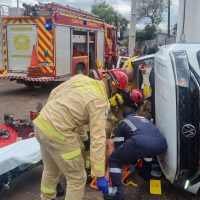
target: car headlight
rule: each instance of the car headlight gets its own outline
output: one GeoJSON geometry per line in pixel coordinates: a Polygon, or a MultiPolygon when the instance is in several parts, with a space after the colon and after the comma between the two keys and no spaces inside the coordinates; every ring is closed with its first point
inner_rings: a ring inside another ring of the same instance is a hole
{"type": "Polygon", "coordinates": [[[187,190],[188,189],[190,185],[190,181],[188,180],[185,181],[184,189],[187,190]]]}
{"type": "Polygon", "coordinates": [[[189,64],[186,52],[184,51],[173,51],[171,54],[172,59],[175,72],[176,80],[177,85],[183,87],[188,87],[189,85],[190,75],[189,64]]]}

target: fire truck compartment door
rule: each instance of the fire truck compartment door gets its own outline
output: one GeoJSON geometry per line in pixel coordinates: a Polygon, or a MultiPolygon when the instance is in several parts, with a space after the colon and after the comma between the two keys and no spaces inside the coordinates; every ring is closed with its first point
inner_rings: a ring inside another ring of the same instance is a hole
{"type": "Polygon", "coordinates": [[[70,51],[71,38],[70,36],[71,32],[69,27],[61,26],[57,26],[56,29],[56,75],[59,76],[60,76],[72,73],[71,72],[71,49],[70,51]]]}
{"type": "Polygon", "coordinates": [[[30,62],[32,51],[33,45],[37,45],[37,30],[36,25],[23,25],[19,24],[17,25],[7,25],[7,48],[8,64],[9,70],[18,72],[26,72],[30,64],[30,62]]]}
{"type": "Polygon", "coordinates": [[[97,59],[101,60],[102,64],[104,64],[104,32],[102,31],[98,31],[97,36],[97,59]]]}

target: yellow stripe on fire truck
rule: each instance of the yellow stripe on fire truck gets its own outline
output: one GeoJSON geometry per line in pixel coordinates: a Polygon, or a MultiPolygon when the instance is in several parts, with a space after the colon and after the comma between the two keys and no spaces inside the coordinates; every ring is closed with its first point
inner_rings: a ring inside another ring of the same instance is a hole
{"type": "Polygon", "coordinates": [[[51,30],[46,30],[45,25],[45,18],[43,17],[39,17],[38,20],[38,58],[40,63],[42,67],[42,72],[45,73],[53,73],[54,69],[53,64],[54,59],[53,50],[53,35],[51,30]],[[49,65],[47,66],[43,65],[42,63],[46,63],[49,65]],[[46,56],[45,54],[46,51],[46,56]]]}
{"type": "Polygon", "coordinates": [[[3,31],[2,29],[3,33],[3,66],[6,67],[7,67],[7,52],[6,37],[6,27],[4,23],[3,26],[3,31]]]}
{"type": "Polygon", "coordinates": [[[12,18],[14,17],[10,18],[9,17],[6,19],[4,19],[5,24],[36,24],[37,22],[38,21],[34,18],[22,18],[22,16],[19,17],[21,18],[12,18]]]}

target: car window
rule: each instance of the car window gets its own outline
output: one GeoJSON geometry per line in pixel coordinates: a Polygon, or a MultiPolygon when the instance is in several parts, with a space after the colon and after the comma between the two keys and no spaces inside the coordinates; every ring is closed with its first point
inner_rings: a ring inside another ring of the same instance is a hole
{"type": "Polygon", "coordinates": [[[153,83],[149,83],[152,81],[150,81],[152,74],[151,72],[154,66],[154,58],[148,58],[150,59],[141,60],[137,62],[133,62],[132,64],[134,65],[134,69],[137,69],[139,73],[138,78],[138,83],[139,89],[145,90],[144,89],[144,87],[150,86],[153,83]]]}

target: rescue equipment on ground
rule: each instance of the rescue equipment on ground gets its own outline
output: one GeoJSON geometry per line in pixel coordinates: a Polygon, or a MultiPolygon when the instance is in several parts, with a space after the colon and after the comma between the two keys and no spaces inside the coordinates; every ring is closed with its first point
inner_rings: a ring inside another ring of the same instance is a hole
{"type": "Polygon", "coordinates": [[[9,138],[11,133],[9,133],[11,132],[5,129],[0,129],[0,139],[8,139],[9,138]]]}
{"type": "MultiPolygon", "coordinates": [[[[4,114],[4,120],[5,124],[0,125],[0,166],[1,164],[0,173],[0,191],[5,189],[9,189],[9,183],[14,179],[22,174],[23,174],[35,167],[41,164],[41,159],[40,148],[38,143],[34,137],[32,120],[28,119],[22,119],[14,120],[13,116],[8,114],[4,114]]],[[[30,115],[34,120],[34,116],[38,116],[37,110],[41,109],[41,104],[39,104],[35,110],[31,111],[30,115]]]]}
{"type": "Polygon", "coordinates": [[[138,184],[137,184],[132,181],[128,180],[129,176],[137,171],[135,169],[136,166],[129,164],[125,165],[124,165],[122,169],[122,175],[123,173],[122,180],[123,185],[131,186],[134,187],[138,187],[138,184]]]}
{"type": "Polygon", "coordinates": [[[20,140],[32,138],[34,135],[32,119],[33,121],[39,114],[43,106],[41,103],[38,103],[36,107],[37,108],[32,111],[30,111],[30,119],[19,119],[15,120],[13,116],[9,114],[4,114],[4,123],[6,124],[0,125],[0,148],[3,147],[7,146],[16,142],[20,140]]]}
{"type": "Polygon", "coordinates": [[[159,180],[150,180],[150,193],[152,194],[161,195],[162,194],[161,189],[161,181],[159,180]]]}
{"type": "Polygon", "coordinates": [[[21,120],[23,119],[14,120],[13,116],[8,114],[5,114],[4,116],[4,120],[6,125],[9,126],[16,131],[17,131],[18,135],[18,137],[21,137],[22,139],[29,138],[33,136],[31,133],[33,133],[33,124],[31,120],[27,119],[21,120]]]}
{"type": "MultiPolygon", "coordinates": [[[[129,181],[128,179],[132,173],[135,173],[135,166],[134,166],[131,164],[126,164],[128,165],[124,165],[122,168],[122,176],[121,180],[124,185],[126,185],[134,187],[138,187],[138,184],[134,183],[133,181],[129,181]]],[[[96,180],[97,182],[97,177],[92,177],[92,180],[90,184],[90,187],[97,190],[98,189],[97,187],[96,180]]],[[[111,187],[112,189],[112,182],[110,179],[109,184],[111,187]]],[[[113,189],[112,191],[114,191],[113,189]]]]}

